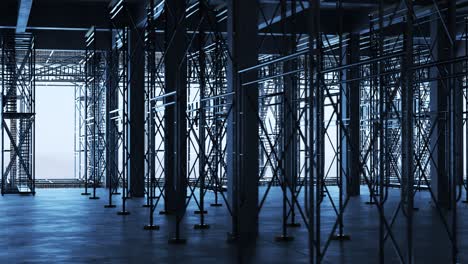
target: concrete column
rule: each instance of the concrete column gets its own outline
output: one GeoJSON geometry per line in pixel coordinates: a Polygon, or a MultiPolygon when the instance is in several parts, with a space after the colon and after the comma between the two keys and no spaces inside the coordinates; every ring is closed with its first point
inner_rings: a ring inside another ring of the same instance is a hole
{"type": "Polygon", "coordinates": [[[227,173],[228,181],[228,198],[233,212],[232,225],[232,235],[242,241],[255,241],[258,231],[258,175],[259,171],[258,156],[259,151],[257,118],[258,112],[258,85],[241,86],[241,84],[256,79],[256,71],[252,71],[239,75],[237,71],[257,64],[258,57],[257,44],[257,1],[245,0],[227,0],[228,11],[227,32],[228,46],[233,60],[228,60],[227,73],[228,92],[235,92],[235,96],[229,100],[233,105],[233,109],[228,117],[227,148],[228,169],[227,173]]]}
{"type": "Polygon", "coordinates": [[[144,145],[144,126],[145,122],[144,103],[144,73],[145,69],[144,50],[144,42],[143,38],[144,34],[144,29],[134,29],[130,31],[129,44],[130,63],[128,75],[130,79],[129,92],[129,120],[130,124],[128,133],[128,143],[130,155],[129,166],[128,166],[130,182],[130,192],[133,197],[144,197],[144,154],[145,150],[144,145]]]}
{"type": "MultiPolygon", "coordinates": [[[[342,116],[345,120],[344,124],[347,124],[349,135],[349,139],[344,137],[342,144],[342,165],[345,169],[347,177],[343,178],[344,190],[347,196],[355,196],[360,195],[360,182],[361,178],[359,165],[360,159],[360,89],[359,80],[355,81],[348,81],[342,85],[345,87],[346,93],[342,95],[342,105],[341,103],[342,116]]],[[[359,34],[351,34],[346,51],[345,64],[352,64],[358,62],[360,59],[359,40],[359,34]]],[[[359,71],[358,67],[352,67],[344,71],[343,76],[343,81],[357,79],[359,76],[359,71]]]]}
{"type": "MultiPolygon", "coordinates": [[[[434,116],[432,123],[435,127],[430,139],[430,149],[433,151],[431,164],[431,185],[436,199],[440,206],[444,208],[450,208],[450,174],[451,170],[450,166],[454,166],[453,173],[459,173],[461,178],[463,172],[462,137],[463,122],[462,115],[463,103],[461,93],[461,84],[451,78],[443,78],[451,74],[454,70],[450,64],[431,68],[430,74],[432,78],[439,78],[439,80],[431,82],[430,106],[434,116]],[[454,86],[456,96],[450,106],[450,88],[454,86]],[[450,125],[450,109],[454,110],[454,122],[453,126],[450,125]],[[451,142],[451,129],[453,129],[453,141],[451,142]],[[451,148],[455,148],[452,153],[451,148]]],[[[443,61],[448,60],[455,56],[451,38],[446,32],[455,32],[455,25],[451,26],[447,23],[454,14],[449,14],[448,9],[444,9],[441,14],[446,24],[441,21],[439,15],[435,14],[431,22],[431,38],[433,49],[432,54],[435,60],[443,61]]]]}
{"type": "MultiPolygon", "coordinates": [[[[457,186],[463,184],[464,166],[463,155],[463,90],[463,84],[460,78],[453,77],[452,80],[452,85],[454,89],[453,98],[453,106],[454,114],[453,118],[454,140],[453,144],[454,150],[453,155],[454,155],[452,164],[454,165],[454,171],[453,180],[457,186]]],[[[456,20],[456,4],[451,1],[448,10],[448,26],[451,37],[454,41],[454,46],[451,47],[451,58],[457,58],[458,54],[457,50],[459,43],[457,45],[456,36],[457,29],[456,20]]],[[[452,76],[462,72],[462,65],[458,63],[452,65],[452,67],[449,72],[452,76]]]]}
{"type": "Polygon", "coordinates": [[[165,14],[166,20],[166,29],[165,33],[166,41],[165,70],[165,93],[175,92],[176,95],[167,98],[175,98],[177,104],[166,107],[165,114],[165,170],[166,192],[165,209],[170,213],[176,213],[176,215],[182,215],[185,209],[185,200],[187,193],[187,185],[186,181],[187,173],[187,122],[185,117],[187,104],[187,64],[185,54],[186,42],[185,33],[186,29],[185,18],[185,0],[167,1],[165,14]]]}

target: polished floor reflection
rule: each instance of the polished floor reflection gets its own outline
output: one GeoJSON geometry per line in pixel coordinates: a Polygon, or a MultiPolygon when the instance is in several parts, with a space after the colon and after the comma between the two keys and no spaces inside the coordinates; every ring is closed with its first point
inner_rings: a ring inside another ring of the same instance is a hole
{"type": "MultiPolygon", "coordinates": [[[[98,190],[101,200],[92,200],[80,195],[81,189],[39,189],[36,197],[12,195],[0,197],[0,249],[0,263],[200,263],[309,263],[307,232],[305,225],[290,231],[296,240],[286,243],[274,242],[274,236],[281,234],[281,216],[280,189],[273,189],[260,215],[260,236],[255,246],[244,248],[226,243],[226,235],[229,230],[229,219],[226,207],[209,207],[205,222],[211,226],[209,230],[194,230],[192,226],[198,222],[199,216],[194,214],[195,207],[191,203],[183,227],[183,236],[188,239],[186,245],[170,245],[166,242],[173,232],[171,216],[155,215],[155,222],[162,227],[159,231],[142,230],[148,219],[148,212],[142,205],[145,199],[133,199],[128,202],[129,216],[116,216],[118,209],[104,209],[107,199],[105,190],[98,190]]],[[[363,195],[351,200],[345,212],[346,233],[351,235],[351,240],[344,242],[331,242],[324,257],[324,263],[377,263],[378,229],[377,219],[378,214],[375,206],[365,204],[367,196],[363,187],[363,195]]],[[[415,212],[415,258],[418,263],[446,263],[449,259],[449,241],[438,214],[429,201],[429,194],[425,192],[416,193],[415,202],[420,211],[415,212]]],[[[468,263],[468,226],[464,223],[468,218],[468,205],[459,204],[459,227],[458,231],[460,254],[460,263],[468,263]]],[[[329,201],[325,199],[322,207],[322,227],[323,247],[334,222],[334,213],[329,201]]],[[[399,245],[404,249],[404,223],[400,215],[394,223],[394,234],[399,245]]],[[[399,190],[392,190],[386,209],[390,217],[399,201],[399,190]]],[[[392,244],[388,240],[386,249],[388,264],[397,261],[392,244]]],[[[208,205],[213,199],[211,192],[207,198],[208,205]]],[[[119,197],[115,196],[118,205],[120,204],[119,197]]],[[[329,191],[335,196],[333,187],[329,191]]]]}

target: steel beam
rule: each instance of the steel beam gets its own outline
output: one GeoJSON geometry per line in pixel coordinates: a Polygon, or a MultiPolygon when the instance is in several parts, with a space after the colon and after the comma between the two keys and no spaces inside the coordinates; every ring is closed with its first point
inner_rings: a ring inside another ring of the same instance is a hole
{"type": "Polygon", "coordinates": [[[31,10],[33,0],[20,0],[18,14],[16,28],[16,33],[22,33],[26,32],[26,29],[28,22],[31,10]]]}

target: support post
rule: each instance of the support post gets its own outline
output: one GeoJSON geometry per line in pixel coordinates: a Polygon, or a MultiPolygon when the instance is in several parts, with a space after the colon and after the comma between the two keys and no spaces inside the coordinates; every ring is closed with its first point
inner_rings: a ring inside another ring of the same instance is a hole
{"type": "Polygon", "coordinates": [[[129,91],[129,121],[130,125],[128,133],[128,143],[130,155],[129,165],[130,193],[132,197],[144,197],[145,186],[144,169],[144,126],[145,122],[144,105],[144,74],[145,68],[144,61],[144,42],[143,40],[144,30],[139,28],[130,30],[129,47],[130,60],[129,73],[130,80],[129,91]]]}
{"type": "MultiPolygon", "coordinates": [[[[118,52],[111,47],[108,53],[108,60],[109,62],[106,74],[107,79],[106,94],[106,141],[107,145],[106,150],[106,186],[108,189],[108,199],[109,203],[104,208],[113,208],[116,206],[112,202],[112,197],[114,192],[117,192],[119,183],[118,170],[118,161],[119,163],[118,154],[118,125],[113,117],[116,109],[118,109],[119,100],[118,99],[119,92],[118,85],[118,52]]],[[[114,34],[111,34],[113,39],[114,34]]]]}
{"type": "MultiPolygon", "coordinates": [[[[342,95],[342,116],[348,120],[349,139],[344,139],[342,152],[343,154],[341,162],[346,170],[347,177],[344,177],[342,182],[344,191],[346,196],[356,196],[360,195],[360,184],[361,178],[359,165],[360,163],[360,87],[359,74],[359,67],[351,67],[343,72],[343,81],[347,82],[344,84],[346,90],[346,94],[342,95]],[[348,80],[357,80],[355,81],[347,81],[348,80]]],[[[353,64],[359,62],[360,58],[359,38],[359,34],[350,34],[348,44],[346,48],[346,53],[345,64],[353,64]]]]}
{"type": "MultiPolygon", "coordinates": [[[[448,95],[448,79],[444,79],[440,78],[443,71],[440,67],[433,67],[430,71],[431,78],[438,78],[430,84],[430,106],[431,110],[435,115],[431,123],[435,126],[434,131],[431,135],[430,140],[430,149],[434,150],[432,155],[431,166],[431,185],[436,199],[440,207],[445,208],[449,208],[449,197],[448,172],[447,161],[448,153],[447,149],[448,131],[448,115],[447,111],[448,95]]],[[[433,48],[432,55],[435,60],[444,60],[449,59],[449,39],[445,32],[444,28],[437,13],[431,21],[430,27],[431,43],[433,48]]]]}
{"type": "Polygon", "coordinates": [[[309,239],[309,255],[310,263],[320,263],[321,258],[320,235],[320,214],[319,202],[321,198],[319,175],[319,167],[320,159],[317,154],[320,149],[318,141],[320,132],[318,128],[320,122],[319,117],[319,97],[320,85],[319,81],[320,71],[321,50],[320,35],[320,0],[309,0],[309,9],[308,24],[309,38],[308,69],[307,73],[309,81],[308,84],[309,107],[308,122],[308,169],[308,197],[309,239]]]}
{"type": "MultiPolygon", "coordinates": [[[[205,223],[205,215],[207,212],[205,209],[205,194],[206,184],[205,180],[207,175],[205,169],[207,162],[205,157],[206,149],[205,139],[206,137],[206,111],[203,103],[200,103],[199,122],[199,168],[199,210],[195,211],[195,214],[200,214],[200,222],[194,226],[194,229],[208,229],[209,225],[205,223]]],[[[198,37],[198,48],[199,56],[198,54],[199,72],[199,86],[200,102],[205,99],[206,87],[206,56],[204,47],[206,34],[205,36],[204,28],[205,24],[203,19],[206,14],[206,7],[204,1],[200,0],[199,3],[199,7],[200,29],[198,37]]]]}
{"type": "Polygon", "coordinates": [[[414,127],[413,117],[414,113],[413,106],[414,95],[413,78],[413,22],[413,4],[412,0],[407,0],[406,3],[407,10],[405,31],[404,36],[404,56],[401,69],[402,87],[401,86],[402,94],[402,121],[401,123],[402,137],[401,149],[402,153],[401,157],[402,163],[402,188],[401,192],[402,208],[406,217],[406,227],[405,242],[406,246],[405,263],[411,264],[414,263],[413,228],[414,196],[414,151],[413,146],[414,140],[413,125],[414,127]]]}
{"type": "Polygon", "coordinates": [[[165,77],[165,93],[175,92],[176,104],[173,106],[166,107],[165,118],[165,165],[166,197],[166,210],[170,213],[175,215],[175,233],[173,238],[168,242],[173,243],[183,243],[186,241],[180,237],[180,223],[185,212],[185,204],[187,193],[187,123],[186,115],[187,101],[187,62],[185,53],[186,45],[186,20],[185,16],[186,4],[186,0],[179,0],[175,1],[167,1],[165,14],[166,22],[166,32],[165,77]]]}
{"type": "Polygon", "coordinates": [[[234,92],[233,101],[233,110],[229,113],[227,126],[228,196],[232,209],[232,232],[230,238],[245,242],[255,241],[258,233],[258,176],[259,166],[258,155],[259,151],[258,134],[258,88],[256,84],[242,86],[241,82],[248,82],[256,79],[256,71],[250,71],[242,75],[242,81],[237,71],[257,64],[258,53],[256,44],[257,32],[257,2],[249,0],[227,0],[228,11],[227,32],[228,46],[231,57],[227,65],[227,78],[228,92],[234,92]]]}
{"type": "MultiPolygon", "coordinates": [[[[458,188],[463,182],[463,110],[463,91],[459,80],[454,75],[459,71],[455,70],[456,64],[451,63],[448,67],[449,83],[450,92],[449,96],[450,132],[450,152],[449,156],[450,176],[449,182],[450,190],[450,203],[449,207],[452,211],[451,222],[451,232],[452,236],[451,251],[452,263],[454,264],[458,263],[458,235],[457,204],[462,187],[458,188]]],[[[451,59],[456,57],[456,5],[455,1],[448,1],[447,14],[447,20],[448,36],[451,40],[451,45],[449,49],[449,58],[451,59]]]]}
{"type": "MultiPolygon", "coordinates": [[[[294,74],[289,74],[283,78],[284,94],[283,110],[284,126],[285,124],[284,135],[285,158],[284,165],[284,177],[286,181],[286,188],[285,190],[289,192],[288,197],[290,204],[288,209],[290,217],[290,223],[285,222],[284,224],[288,227],[299,227],[300,223],[297,222],[296,207],[298,180],[299,154],[299,138],[297,130],[298,110],[297,98],[298,92],[298,76],[294,74]]],[[[296,35],[292,34],[291,36],[285,36],[283,40],[284,42],[284,56],[296,52],[296,35]]],[[[285,61],[283,68],[283,72],[285,73],[296,70],[298,66],[296,61],[285,61]]],[[[286,21],[287,13],[287,0],[282,0],[282,7],[281,14],[286,21]]],[[[289,5],[293,16],[296,8],[296,2],[293,0],[289,5]]],[[[293,23],[284,25],[283,32],[287,32],[288,28],[290,29],[295,25],[293,23]]],[[[285,232],[282,236],[286,236],[285,232]]]]}

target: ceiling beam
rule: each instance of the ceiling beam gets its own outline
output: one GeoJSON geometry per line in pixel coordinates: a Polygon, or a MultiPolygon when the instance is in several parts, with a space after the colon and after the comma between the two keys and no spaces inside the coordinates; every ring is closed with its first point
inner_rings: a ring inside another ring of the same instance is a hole
{"type": "Polygon", "coordinates": [[[17,20],[16,27],[16,33],[22,33],[26,32],[26,29],[28,22],[32,6],[32,4],[33,0],[20,0],[20,4],[19,4],[17,20]]]}

